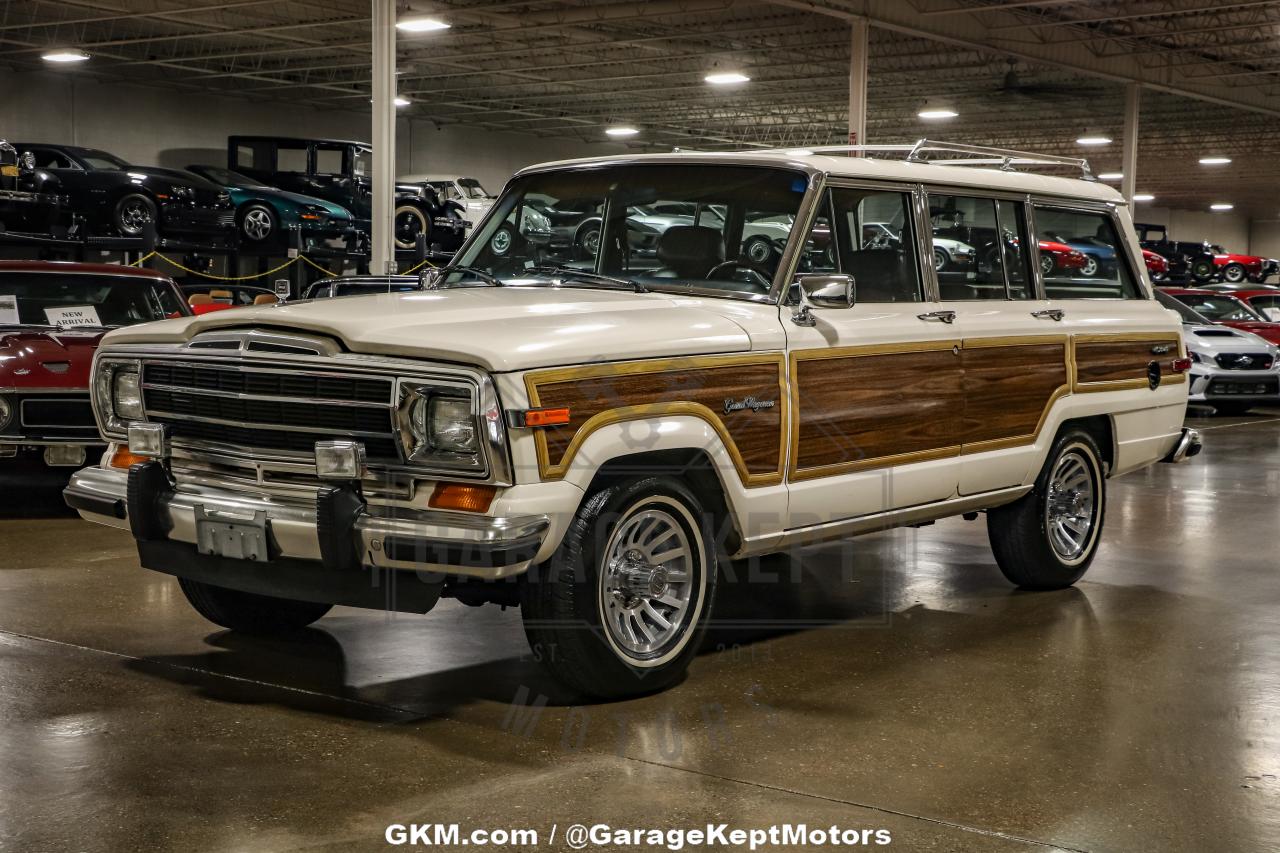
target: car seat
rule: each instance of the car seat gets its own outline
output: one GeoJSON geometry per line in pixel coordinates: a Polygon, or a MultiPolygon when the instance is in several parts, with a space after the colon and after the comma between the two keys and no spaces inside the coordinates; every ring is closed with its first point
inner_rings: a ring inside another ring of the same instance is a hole
{"type": "Polygon", "coordinates": [[[688,225],[678,225],[668,228],[657,241],[656,254],[663,268],[654,273],[654,277],[704,280],[712,269],[724,261],[723,244],[721,234],[718,230],[704,226],[688,225]]]}

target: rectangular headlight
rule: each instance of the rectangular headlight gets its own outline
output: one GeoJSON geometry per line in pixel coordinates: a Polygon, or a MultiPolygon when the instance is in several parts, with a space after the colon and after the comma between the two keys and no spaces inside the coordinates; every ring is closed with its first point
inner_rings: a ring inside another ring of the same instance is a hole
{"type": "Polygon", "coordinates": [[[139,380],[140,366],[139,361],[106,357],[101,357],[95,361],[92,375],[93,405],[100,429],[105,436],[119,440],[125,440],[128,421],[144,419],[139,380]],[[117,396],[123,405],[123,412],[117,410],[117,396]]]}
{"type": "Polygon", "coordinates": [[[140,376],[138,372],[125,370],[117,370],[114,375],[112,386],[112,403],[114,414],[122,420],[140,420],[144,417],[144,413],[140,387],[140,376]]]}
{"type": "Polygon", "coordinates": [[[427,436],[433,448],[447,452],[462,453],[474,453],[477,449],[477,440],[475,420],[471,412],[471,401],[467,399],[434,396],[429,398],[427,436]]]}

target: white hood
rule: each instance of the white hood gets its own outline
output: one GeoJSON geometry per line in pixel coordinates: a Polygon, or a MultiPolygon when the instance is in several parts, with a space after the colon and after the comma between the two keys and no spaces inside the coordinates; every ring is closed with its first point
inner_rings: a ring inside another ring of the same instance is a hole
{"type": "Polygon", "coordinates": [[[756,347],[778,347],[780,330],[776,307],[730,300],[546,286],[542,287],[479,287],[315,300],[284,305],[243,308],[117,330],[108,335],[103,345],[132,343],[184,343],[200,332],[216,329],[260,327],[297,330],[333,336],[354,352],[464,363],[499,372],[560,365],[660,357],[751,351],[754,343],[747,327],[757,333],[756,347]]]}
{"type": "Polygon", "coordinates": [[[1274,353],[1275,349],[1268,341],[1252,333],[1220,325],[1197,325],[1185,324],[1182,326],[1184,339],[1187,350],[1210,356],[1225,352],[1255,353],[1260,352],[1274,353]]]}

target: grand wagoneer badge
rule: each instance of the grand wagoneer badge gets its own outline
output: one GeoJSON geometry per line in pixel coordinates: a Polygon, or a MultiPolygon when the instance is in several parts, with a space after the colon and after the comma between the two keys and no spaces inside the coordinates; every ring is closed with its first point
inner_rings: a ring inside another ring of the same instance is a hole
{"type": "Polygon", "coordinates": [[[752,396],[748,396],[738,400],[729,398],[724,401],[724,413],[728,414],[749,409],[754,412],[774,408],[776,404],[776,400],[760,400],[752,396]]]}

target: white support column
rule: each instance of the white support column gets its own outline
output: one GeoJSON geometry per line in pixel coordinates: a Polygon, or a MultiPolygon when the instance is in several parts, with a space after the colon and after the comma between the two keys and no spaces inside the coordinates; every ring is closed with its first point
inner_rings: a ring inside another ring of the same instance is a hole
{"type": "Polygon", "coordinates": [[[396,273],[393,229],[395,158],[395,125],[396,5],[395,0],[372,0],[372,173],[371,177],[372,191],[371,256],[370,272],[374,274],[396,273]]]}
{"type": "Polygon", "coordinates": [[[866,135],[869,23],[866,18],[855,18],[851,23],[851,50],[849,72],[849,108],[848,141],[850,145],[867,145],[866,135]]]}
{"type": "Polygon", "coordinates": [[[1132,207],[1136,184],[1138,135],[1141,88],[1139,84],[1130,82],[1126,87],[1126,103],[1124,127],[1122,168],[1123,177],[1121,191],[1128,204],[1132,207]]]}

